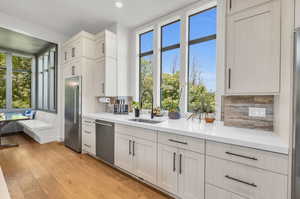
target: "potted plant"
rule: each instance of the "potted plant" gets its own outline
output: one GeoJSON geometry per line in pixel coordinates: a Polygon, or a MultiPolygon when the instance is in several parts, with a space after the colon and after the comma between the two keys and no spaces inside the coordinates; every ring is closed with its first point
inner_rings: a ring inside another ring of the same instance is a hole
{"type": "Polygon", "coordinates": [[[174,100],[170,98],[168,100],[167,98],[167,103],[166,108],[168,111],[168,115],[169,119],[180,119],[180,115],[179,100],[174,100]]]}
{"type": "Polygon", "coordinates": [[[132,104],[132,108],[134,109],[135,117],[139,117],[140,116],[140,112],[139,103],[135,101],[133,101],[132,104]]]}
{"type": "Polygon", "coordinates": [[[197,98],[197,99],[192,105],[193,112],[199,114],[199,119],[202,120],[202,119],[206,121],[206,123],[213,123],[215,119],[215,106],[214,97],[208,93],[201,93],[197,98]]]}

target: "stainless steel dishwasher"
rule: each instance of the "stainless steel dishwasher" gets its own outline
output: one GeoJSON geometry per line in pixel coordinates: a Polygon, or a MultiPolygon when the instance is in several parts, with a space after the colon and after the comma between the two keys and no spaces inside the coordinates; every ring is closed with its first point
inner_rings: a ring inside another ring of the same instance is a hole
{"type": "Polygon", "coordinates": [[[98,120],[96,120],[96,156],[103,161],[113,165],[114,163],[114,123],[98,120]]]}

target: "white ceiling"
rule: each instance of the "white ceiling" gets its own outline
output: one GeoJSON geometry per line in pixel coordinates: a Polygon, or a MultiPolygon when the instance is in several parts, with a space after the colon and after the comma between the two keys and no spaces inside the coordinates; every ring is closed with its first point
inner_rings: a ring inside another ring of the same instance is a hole
{"type": "Polygon", "coordinates": [[[26,35],[2,28],[0,28],[0,49],[12,50],[16,52],[24,53],[29,54],[34,54],[38,53],[47,47],[54,45],[54,44],[43,40],[31,37],[26,35]]]}
{"type": "Polygon", "coordinates": [[[135,27],[159,17],[167,14],[174,10],[179,9],[187,5],[197,1],[198,0],[122,0],[124,5],[123,9],[119,9],[114,6],[115,0],[0,0],[0,12],[37,24],[42,25],[64,35],[69,36],[73,35],[81,30],[85,30],[92,33],[95,33],[114,23],[119,23],[125,26],[131,27],[135,27]]]}

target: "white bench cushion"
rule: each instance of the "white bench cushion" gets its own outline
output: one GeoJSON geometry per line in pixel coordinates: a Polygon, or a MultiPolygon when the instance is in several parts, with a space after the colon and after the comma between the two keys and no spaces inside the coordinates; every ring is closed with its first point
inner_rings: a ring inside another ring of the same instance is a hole
{"type": "Polygon", "coordinates": [[[22,120],[24,121],[19,121],[18,123],[27,128],[31,130],[42,130],[49,129],[53,128],[53,125],[39,120],[22,120]]]}
{"type": "Polygon", "coordinates": [[[0,169],[0,198],[3,199],[10,199],[9,193],[7,187],[4,176],[3,175],[1,168],[0,169]]]}

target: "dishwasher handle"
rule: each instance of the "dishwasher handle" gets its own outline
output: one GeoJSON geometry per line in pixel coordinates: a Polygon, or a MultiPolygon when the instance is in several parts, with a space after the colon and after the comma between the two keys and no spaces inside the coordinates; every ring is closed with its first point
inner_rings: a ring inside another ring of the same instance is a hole
{"type": "Polygon", "coordinates": [[[106,126],[110,127],[114,127],[113,126],[112,124],[103,123],[99,122],[95,122],[95,124],[106,126]]]}

